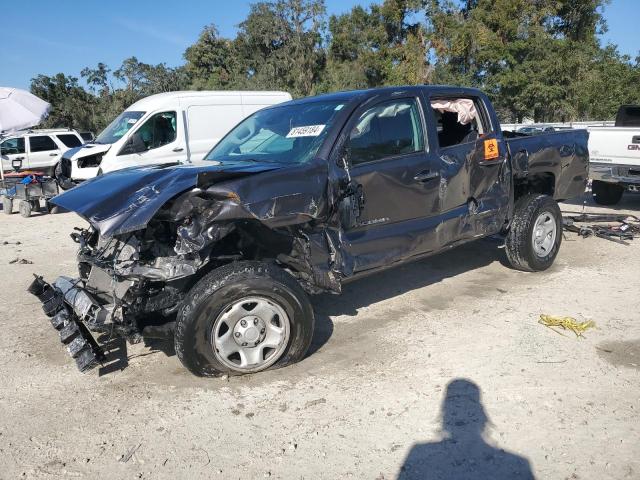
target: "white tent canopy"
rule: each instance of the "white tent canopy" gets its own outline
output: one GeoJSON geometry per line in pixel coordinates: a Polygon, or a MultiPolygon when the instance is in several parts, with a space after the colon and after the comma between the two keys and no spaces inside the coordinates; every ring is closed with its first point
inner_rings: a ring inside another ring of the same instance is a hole
{"type": "MultiPolygon", "coordinates": [[[[27,91],[19,89],[7,87],[0,87],[0,134],[13,132],[17,130],[28,128],[38,124],[48,115],[51,105],[27,91]]],[[[1,160],[0,163],[0,176],[4,181],[4,174],[1,160]]]]}
{"type": "Polygon", "coordinates": [[[0,87],[0,132],[5,133],[9,133],[14,131],[31,127],[41,122],[47,115],[51,105],[27,91],[19,89],[6,87],[0,87]]]}

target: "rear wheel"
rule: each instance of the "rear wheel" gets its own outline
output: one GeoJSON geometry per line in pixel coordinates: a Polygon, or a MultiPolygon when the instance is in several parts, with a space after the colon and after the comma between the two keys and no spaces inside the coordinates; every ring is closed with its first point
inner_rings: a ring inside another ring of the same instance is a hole
{"type": "Polygon", "coordinates": [[[592,185],[592,194],[595,202],[601,205],[615,205],[620,201],[624,191],[624,187],[620,185],[612,183],[597,180],[593,180],[592,185]]]}
{"type": "Polygon", "coordinates": [[[238,375],[286,366],[302,359],[310,344],[313,332],[314,322],[313,310],[305,293],[295,279],[275,265],[257,262],[239,262],[218,268],[201,279],[188,294],[176,320],[175,347],[177,355],[185,367],[198,376],[238,375]]]}
{"type": "Polygon", "coordinates": [[[559,250],[562,238],[562,217],[557,202],[547,195],[531,194],[522,197],[516,202],[513,217],[505,243],[505,248],[508,260],[515,269],[526,271],[544,271],[552,265],[559,250]]]}
{"type": "Polygon", "coordinates": [[[11,215],[13,212],[13,199],[5,196],[2,197],[3,212],[8,215],[11,215]]]}

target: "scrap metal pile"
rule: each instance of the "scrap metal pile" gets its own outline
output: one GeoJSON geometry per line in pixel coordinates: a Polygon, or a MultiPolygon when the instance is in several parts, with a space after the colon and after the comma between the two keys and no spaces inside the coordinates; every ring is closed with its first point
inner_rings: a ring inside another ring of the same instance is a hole
{"type": "Polygon", "coordinates": [[[609,214],[566,212],[563,216],[563,226],[566,231],[573,232],[584,238],[594,236],[627,245],[632,239],[640,237],[640,220],[637,216],[626,214],[609,214]]]}

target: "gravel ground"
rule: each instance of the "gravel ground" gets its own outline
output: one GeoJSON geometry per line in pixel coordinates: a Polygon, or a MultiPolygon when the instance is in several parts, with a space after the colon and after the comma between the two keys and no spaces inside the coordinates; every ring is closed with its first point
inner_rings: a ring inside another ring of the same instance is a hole
{"type": "MultiPolygon", "coordinates": [[[[75,247],[68,234],[83,221],[73,214],[46,215],[25,219],[0,215],[0,326],[0,478],[164,478],[405,479],[450,478],[458,471],[466,478],[613,479],[640,478],[640,239],[627,246],[595,238],[583,239],[568,233],[554,266],[547,273],[522,273],[504,267],[504,254],[496,240],[483,240],[430,259],[397,268],[347,285],[343,296],[321,296],[314,299],[318,328],[311,353],[301,363],[281,370],[228,379],[198,379],[182,369],[169,341],[135,345],[114,344],[113,360],[103,368],[81,375],[71,362],[35,298],[24,291],[34,271],[52,281],[59,274],[75,274],[75,247]],[[594,319],[598,326],[579,340],[570,332],[563,336],[537,323],[540,313],[575,316],[578,320],[594,319]]],[[[618,209],[640,210],[640,196],[627,195],[618,209]]],[[[579,202],[562,209],[580,210],[579,202]]]]}

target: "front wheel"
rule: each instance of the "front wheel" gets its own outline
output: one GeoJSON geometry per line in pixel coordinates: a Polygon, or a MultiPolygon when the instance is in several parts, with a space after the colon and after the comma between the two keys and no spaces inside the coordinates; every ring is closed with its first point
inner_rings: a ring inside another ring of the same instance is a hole
{"type": "Polygon", "coordinates": [[[513,217],[505,243],[505,248],[508,260],[515,269],[526,271],[544,271],[552,265],[558,253],[562,239],[562,216],[557,202],[547,195],[529,194],[518,199],[515,205],[513,217]]]}
{"type": "Polygon", "coordinates": [[[175,349],[178,357],[186,368],[198,376],[238,375],[286,366],[302,359],[311,342],[314,325],[313,311],[307,296],[295,279],[276,265],[258,262],[238,262],[218,268],[204,277],[191,289],[178,313],[175,334],[175,349]]]}
{"type": "Polygon", "coordinates": [[[68,190],[74,187],[75,183],[69,178],[64,175],[62,171],[62,165],[60,161],[56,166],[54,170],[54,176],[59,187],[63,190],[68,190]]]}

